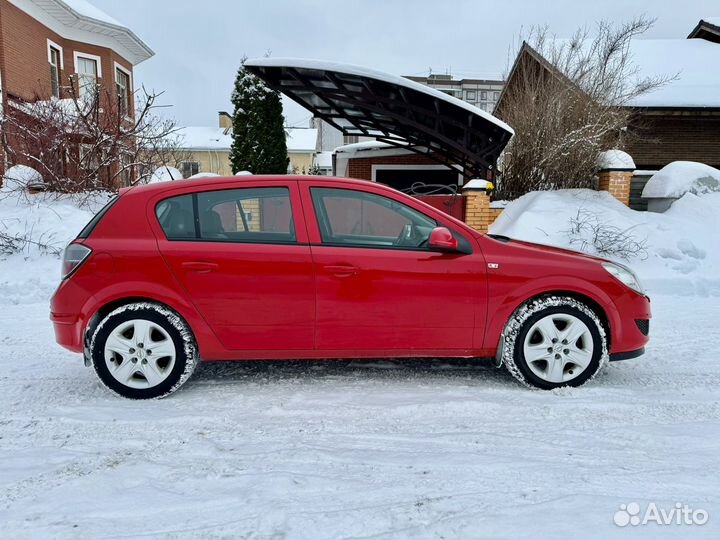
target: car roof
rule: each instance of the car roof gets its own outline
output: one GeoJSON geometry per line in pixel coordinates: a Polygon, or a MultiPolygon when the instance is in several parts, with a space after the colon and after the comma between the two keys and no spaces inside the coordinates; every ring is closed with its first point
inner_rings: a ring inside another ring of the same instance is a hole
{"type": "MultiPolygon", "coordinates": [[[[372,181],[348,178],[314,175],[240,175],[242,176],[208,177],[159,182],[139,185],[131,188],[135,195],[141,193],[149,195],[158,192],[170,191],[174,188],[178,189],[195,188],[203,188],[217,184],[232,182],[241,187],[243,183],[253,181],[305,181],[328,182],[341,185],[369,185],[388,187],[372,181]]],[[[121,193],[126,190],[121,189],[121,193]]]]}

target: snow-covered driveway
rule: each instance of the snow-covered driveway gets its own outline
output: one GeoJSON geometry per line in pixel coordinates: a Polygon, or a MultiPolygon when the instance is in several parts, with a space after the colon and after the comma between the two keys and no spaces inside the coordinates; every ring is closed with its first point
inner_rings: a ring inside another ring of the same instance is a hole
{"type": "Polygon", "coordinates": [[[46,304],[4,305],[0,311],[0,514],[1,537],[60,537],[135,538],[156,536],[219,538],[353,538],[596,537],[717,536],[720,519],[720,298],[658,296],[654,299],[651,348],[644,358],[613,364],[587,387],[551,393],[527,390],[493,367],[465,362],[354,362],[286,364],[231,363],[203,365],[182,392],[162,401],[135,402],[119,399],[103,389],[81,360],[54,345],[46,304]],[[621,503],[650,503],[670,509],[678,502],[709,511],[710,521],[703,526],[615,526],[612,518],[621,503]]]}

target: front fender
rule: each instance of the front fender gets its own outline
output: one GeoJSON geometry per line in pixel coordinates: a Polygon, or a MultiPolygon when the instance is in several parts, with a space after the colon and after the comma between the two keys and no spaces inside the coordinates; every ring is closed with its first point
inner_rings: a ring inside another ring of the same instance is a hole
{"type": "Polygon", "coordinates": [[[604,313],[597,314],[608,322],[611,337],[621,325],[620,317],[617,309],[609,294],[597,284],[574,276],[562,275],[545,276],[540,278],[534,278],[523,283],[516,283],[510,286],[501,279],[493,279],[499,276],[489,275],[489,311],[492,315],[488,320],[483,348],[490,351],[497,350],[501,334],[507,322],[516,309],[532,298],[547,294],[568,294],[587,298],[597,305],[604,313]]]}

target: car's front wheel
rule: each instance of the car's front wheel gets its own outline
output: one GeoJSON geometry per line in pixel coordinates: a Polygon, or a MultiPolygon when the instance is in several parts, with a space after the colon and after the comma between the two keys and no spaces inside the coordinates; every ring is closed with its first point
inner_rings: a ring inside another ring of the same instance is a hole
{"type": "Polygon", "coordinates": [[[508,322],[501,338],[499,354],[501,360],[513,376],[525,385],[543,389],[550,389],[566,386],[580,386],[595,376],[608,360],[607,338],[605,330],[596,313],[585,304],[571,297],[547,296],[531,300],[516,310],[508,322]]]}
{"type": "Polygon", "coordinates": [[[90,352],[94,369],[105,386],[123,397],[134,399],[147,399],[163,397],[177,390],[191,375],[198,361],[197,347],[191,331],[186,322],[173,311],[159,304],[148,302],[141,302],[122,306],[109,313],[97,326],[91,340],[90,352]]]}

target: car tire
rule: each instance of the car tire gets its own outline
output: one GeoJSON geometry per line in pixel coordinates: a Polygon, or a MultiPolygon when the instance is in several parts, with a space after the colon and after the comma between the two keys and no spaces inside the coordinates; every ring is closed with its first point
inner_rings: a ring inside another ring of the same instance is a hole
{"type": "Polygon", "coordinates": [[[607,333],[597,314],[585,304],[573,298],[553,295],[532,299],[516,310],[508,321],[501,337],[498,357],[513,377],[528,387],[548,390],[568,386],[577,387],[592,379],[608,361],[607,333]]]}
{"type": "Polygon", "coordinates": [[[106,387],[123,397],[131,399],[149,399],[165,397],[180,388],[191,376],[198,362],[197,346],[189,325],[176,313],[163,305],[150,302],[140,302],[119,307],[107,315],[98,325],[91,338],[90,353],[92,364],[99,378],[106,387]]]}

